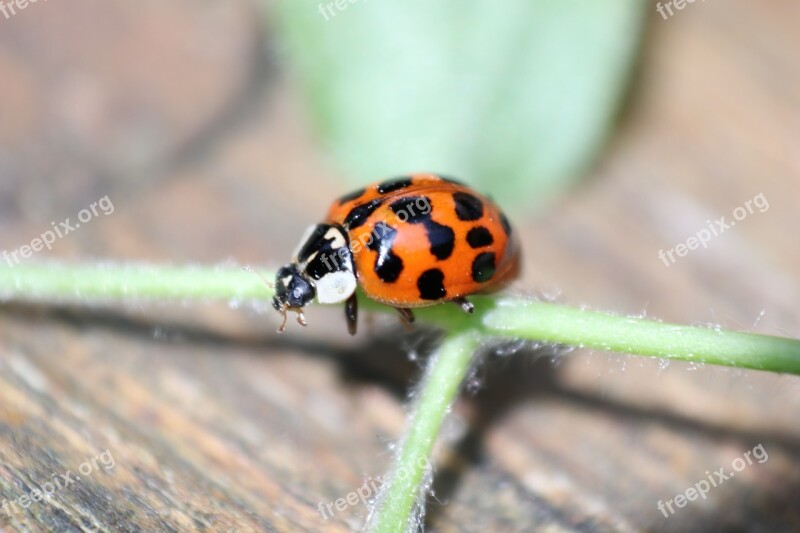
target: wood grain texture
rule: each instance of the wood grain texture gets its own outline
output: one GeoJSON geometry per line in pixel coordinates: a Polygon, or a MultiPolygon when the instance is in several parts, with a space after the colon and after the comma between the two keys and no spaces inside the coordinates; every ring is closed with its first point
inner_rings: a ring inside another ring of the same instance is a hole
{"type": "MultiPolygon", "coordinates": [[[[13,502],[56,475],[79,472],[81,464],[107,450],[114,468],[99,467],[46,500],[0,513],[0,527],[12,531],[346,531],[358,529],[368,510],[360,501],[324,519],[319,510],[384,473],[391,459],[390,445],[403,432],[408,394],[422,364],[408,355],[428,353],[435,333],[406,334],[391,317],[372,317],[356,340],[347,337],[340,309],[311,309],[308,328],[275,335],[276,316],[236,305],[131,304],[103,307],[48,307],[8,303],[0,307],[0,501],[13,502]]],[[[37,257],[282,264],[307,225],[318,220],[343,189],[315,145],[294,86],[284,73],[281,46],[255,24],[256,9],[246,3],[148,2],[39,2],[0,25],[0,249],[15,249],[106,194],[115,203],[114,215],[99,217],[37,257]]],[[[526,253],[525,276],[514,291],[555,293],[562,302],[686,323],[706,323],[800,338],[800,150],[800,34],[795,30],[800,8],[789,0],[761,3],[738,1],[694,3],[665,22],[654,11],[634,86],[618,131],[590,175],[573,193],[540,214],[514,213],[526,253]],[[667,268],[657,251],[670,249],[763,192],[769,210],[756,212],[667,268]]],[[[428,497],[428,529],[438,531],[800,531],[800,383],[799,378],[577,351],[556,358],[528,346],[512,356],[490,358],[454,411],[437,452],[435,494],[428,497]],[[761,444],[769,455],[666,519],[656,507],[761,444]]]]}

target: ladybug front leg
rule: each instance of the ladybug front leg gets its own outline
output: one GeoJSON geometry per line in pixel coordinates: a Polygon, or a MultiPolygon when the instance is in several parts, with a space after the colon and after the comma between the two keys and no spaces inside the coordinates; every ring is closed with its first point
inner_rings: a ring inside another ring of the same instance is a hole
{"type": "Polygon", "coordinates": [[[416,320],[413,312],[411,309],[407,308],[396,307],[396,309],[400,315],[404,323],[408,325],[412,324],[416,320]]]}
{"type": "Polygon", "coordinates": [[[474,313],[474,305],[464,297],[453,299],[452,302],[460,307],[465,313],[470,314],[474,313]]]}
{"type": "Polygon", "coordinates": [[[345,312],[347,323],[348,332],[352,335],[355,335],[357,330],[357,317],[358,313],[357,304],[357,298],[354,292],[346,301],[345,308],[345,312]]]}

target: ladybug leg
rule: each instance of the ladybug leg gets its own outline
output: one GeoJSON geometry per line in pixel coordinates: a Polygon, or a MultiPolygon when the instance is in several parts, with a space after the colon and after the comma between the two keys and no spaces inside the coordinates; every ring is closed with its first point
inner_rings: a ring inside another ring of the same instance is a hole
{"type": "Polygon", "coordinates": [[[408,308],[402,308],[398,307],[394,309],[396,309],[400,315],[404,323],[408,325],[413,323],[415,321],[415,317],[412,310],[408,308]]]}
{"type": "Polygon", "coordinates": [[[357,317],[358,313],[357,302],[357,298],[354,292],[346,301],[345,308],[345,312],[347,324],[348,331],[351,335],[355,335],[357,330],[357,317]]]}
{"type": "Polygon", "coordinates": [[[474,313],[474,305],[464,297],[453,299],[452,302],[460,307],[465,313],[470,314],[474,313]]]}
{"type": "Polygon", "coordinates": [[[281,310],[282,317],[282,321],[277,331],[282,334],[285,330],[287,319],[287,313],[285,309],[281,310]]]}
{"type": "Polygon", "coordinates": [[[297,311],[297,317],[296,317],[298,324],[299,324],[304,327],[308,325],[307,324],[303,311],[302,313],[302,310],[297,311]]]}

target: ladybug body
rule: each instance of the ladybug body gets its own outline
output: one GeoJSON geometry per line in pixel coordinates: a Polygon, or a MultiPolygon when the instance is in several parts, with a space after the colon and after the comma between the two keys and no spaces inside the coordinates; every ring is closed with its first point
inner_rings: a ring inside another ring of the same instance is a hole
{"type": "Polygon", "coordinates": [[[432,174],[417,174],[371,185],[342,197],[331,206],[324,223],[309,228],[290,264],[280,269],[276,278],[276,294],[272,305],[286,316],[287,309],[298,312],[315,297],[321,303],[345,302],[349,331],[355,334],[357,317],[355,290],[359,284],[369,298],[396,308],[407,322],[413,322],[412,308],[429,306],[444,302],[453,302],[469,313],[473,308],[465,296],[495,289],[514,278],[519,268],[519,254],[510,224],[496,204],[459,182],[432,174]]]}

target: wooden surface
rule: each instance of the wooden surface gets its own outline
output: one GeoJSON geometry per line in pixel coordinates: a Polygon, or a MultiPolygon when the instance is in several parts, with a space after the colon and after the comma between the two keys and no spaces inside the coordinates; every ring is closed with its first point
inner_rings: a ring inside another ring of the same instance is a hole
{"type": "MultiPolygon", "coordinates": [[[[23,531],[346,531],[358,528],[367,511],[360,501],[324,521],[317,507],[344,497],[387,469],[391,444],[403,431],[409,389],[421,367],[409,354],[426,354],[435,337],[430,331],[408,336],[388,317],[375,317],[356,340],[347,338],[340,309],[313,309],[308,329],[275,335],[277,316],[225,304],[133,304],[85,308],[6,304],[0,307],[0,498],[10,502],[106,451],[114,458],[44,501],[0,515],[2,528],[23,531]]],[[[258,263],[276,266],[286,260],[306,225],[319,219],[330,199],[343,191],[332,168],[315,146],[279,46],[248,2],[151,2],[39,2],[0,24],[0,248],[14,249],[108,194],[115,213],[95,219],[36,258],[258,263]]],[[[800,37],[796,1],[692,3],[665,22],[653,11],[635,86],[617,132],[589,177],[569,196],[539,215],[515,214],[525,240],[526,268],[517,292],[558,294],[561,302],[685,323],[704,323],[800,338],[800,184],[800,37]],[[657,251],[671,248],[762,192],[770,205],[666,268],[657,251]]],[[[555,359],[527,347],[513,356],[495,357],[479,371],[475,388],[455,408],[436,458],[435,494],[427,498],[429,531],[799,531],[800,520],[800,382],[799,378],[577,351],[555,359]],[[760,444],[769,455],[666,519],[657,507],[760,444]]]]}

